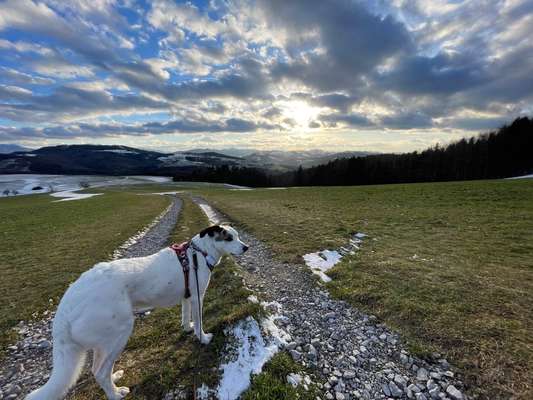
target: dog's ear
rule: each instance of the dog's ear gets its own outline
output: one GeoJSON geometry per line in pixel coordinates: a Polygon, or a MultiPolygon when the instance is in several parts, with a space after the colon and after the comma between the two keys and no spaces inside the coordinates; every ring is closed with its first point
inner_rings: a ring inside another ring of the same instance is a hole
{"type": "Polygon", "coordinates": [[[220,233],[225,230],[224,229],[218,225],[214,225],[205,229],[200,232],[200,237],[202,238],[206,235],[212,237],[216,234],[214,233],[220,233]]]}

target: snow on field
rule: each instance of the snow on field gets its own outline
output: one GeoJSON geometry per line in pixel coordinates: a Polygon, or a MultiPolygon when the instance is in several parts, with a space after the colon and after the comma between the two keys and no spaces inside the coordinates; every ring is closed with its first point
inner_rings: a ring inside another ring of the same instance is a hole
{"type": "Polygon", "coordinates": [[[274,343],[268,344],[264,339],[261,333],[261,329],[257,321],[253,317],[249,317],[244,320],[237,323],[227,334],[230,335],[235,342],[237,355],[234,359],[221,365],[222,376],[217,390],[218,398],[222,400],[233,400],[238,398],[240,394],[248,388],[250,384],[251,375],[260,373],[263,365],[278,351],[278,346],[274,343]]]}
{"type": "Polygon", "coordinates": [[[226,187],[235,190],[251,190],[254,189],[246,186],[243,186],[231,184],[224,183],[226,184],[222,184],[226,187]]]}
{"type": "Polygon", "coordinates": [[[274,321],[285,317],[281,315],[281,304],[274,302],[266,303],[262,301],[261,305],[268,310],[275,310],[275,312],[262,320],[260,325],[252,316],[240,321],[224,333],[232,337],[229,351],[231,360],[221,365],[222,377],[216,392],[218,398],[224,400],[235,400],[249,387],[252,375],[260,373],[264,364],[270,360],[281,348],[289,343],[292,339],[289,334],[275,325],[274,321]]]}
{"type": "Polygon", "coordinates": [[[138,154],[137,152],[129,150],[123,149],[108,149],[104,150],[96,150],[102,152],[107,152],[121,154],[138,154]]]}
{"type": "Polygon", "coordinates": [[[312,272],[316,274],[320,277],[322,281],[326,282],[330,282],[331,278],[324,274],[341,260],[342,256],[339,252],[335,251],[327,250],[322,251],[313,253],[305,254],[303,258],[306,264],[311,268],[312,272]]]}
{"type": "Polygon", "coordinates": [[[29,174],[11,174],[9,175],[0,175],[0,194],[5,191],[9,191],[9,195],[20,195],[37,194],[55,192],[76,191],[82,189],[82,182],[87,184],[91,187],[98,187],[122,185],[129,185],[158,182],[159,183],[171,182],[171,178],[167,177],[147,176],[104,176],[82,175],[51,175],[29,174]],[[32,190],[39,187],[42,189],[32,190]]]}
{"type": "MultiPolygon", "coordinates": [[[[151,193],[149,194],[156,195],[175,195],[179,193],[182,193],[182,191],[167,191],[165,192],[157,192],[151,193]]],[[[144,195],[143,193],[142,195],[144,195]]]]}
{"type": "MultiPolygon", "coordinates": [[[[226,361],[220,365],[221,379],[216,389],[210,389],[204,383],[197,391],[197,397],[202,400],[215,397],[221,400],[236,400],[250,385],[252,375],[260,373],[265,363],[269,361],[281,348],[292,341],[290,334],[277,326],[274,321],[285,318],[281,313],[282,307],[279,302],[261,302],[262,307],[269,312],[268,317],[262,319],[261,324],[250,316],[225,329],[225,336],[229,338],[225,346],[224,352],[226,361]]],[[[257,298],[253,295],[248,298],[253,302],[258,302],[257,298]]]]}
{"type": "Polygon", "coordinates": [[[531,174],[527,175],[519,176],[507,178],[505,179],[511,179],[509,180],[516,179],[529,179],[533,178],[533,174],[531,174]]]}
{"type": "Polygon", "coordinates": [[[77,193],[74,191],[62,191],[58,192],[55,192],[50,194],[50,196],[62,199],[54,201],[55,202],[71,201],[84,199],[96,196],[102,195],[104,193],[77,193]]]}
{"type": "Polygon", "coordinates": [[[330,282],[331,278],[325,273],[340,261],[345,254],[355,254],[355,251],[359,250],[359,246],[362,241],[367,235],[359,232],[354,234],[353,234],[348,243],[342,246],[337,250],[324,250],[317,252],[306,254],[302,256],[306,264],[311,270],[314,273],[318,275],[323,282],[330,282]]]}
{"type": "Polygon", "coordinates": [[[217,224],[221,222],[217,215],[217,214],[210,205],[203,203],[199,203],[200,208],[201,208],[208,218],[210,223],[215,224],[217,224]]]}

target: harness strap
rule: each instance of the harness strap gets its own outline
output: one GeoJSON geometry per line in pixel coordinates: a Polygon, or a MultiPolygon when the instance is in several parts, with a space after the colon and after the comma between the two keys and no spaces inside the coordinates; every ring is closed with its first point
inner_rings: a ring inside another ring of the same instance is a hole
{"type": "Polygon", "coordinates": [[[189,280],[190,269],[188,256],[187,255],[187,251],[190,246],[193,250],[193,263],[195,268],[197,284],[198,286],[198,282],[197,271],[198,267],[197,252],[201,253],[205,259],[206,263],[211,273],[215,266],[209,262],[209,256],[206,252],[201,249],[192,241],[188,241],[180,244],[173,244],[170,246],[175,252],[180,263],[182,267],[184,276],[185,289],[184,298],[190,298],[191,296],[189,280]]]}
{"type": "Polygon", "coordinates": [[[187,251],[189,247],[189,242],[183,242],[185,243],[171,245],[172,250],[174,250],[176,254],[180,264],[181,264],[184,276],[185,291],[184,296],[186,298],[190,298],[191,294],[189,286],[189,272],[190,272],[188,256],[187,255],[187,251]]]}
{"type": "MultiPolygon", "coordinates": [[[[199,321],[200,329],[200,334],[202,334],[203,330],[202,324],[201,305],[201,300],[199,290],[198,265],[197,252],[195,247],[193,243],[193,264],[195,272],[196,283],[197,295],[198,320],[199,321]]],[[[209,263],[207,263],[207,258],[204,256],[206,259],[206,264],[209,265],[209,263]]]]}

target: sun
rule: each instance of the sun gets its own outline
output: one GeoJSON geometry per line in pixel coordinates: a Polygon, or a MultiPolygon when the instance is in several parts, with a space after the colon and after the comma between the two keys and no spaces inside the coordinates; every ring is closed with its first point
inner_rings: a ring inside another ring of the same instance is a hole
{"type": "Polygon", "coordinates": [[[291,119],[301,128],[307,128],[312,121],[319,115],[320,109],[316,107],[310,106],[307,102],[303,101],[288,101],[283,104],[283,113],[284,117],[291,119]]]}

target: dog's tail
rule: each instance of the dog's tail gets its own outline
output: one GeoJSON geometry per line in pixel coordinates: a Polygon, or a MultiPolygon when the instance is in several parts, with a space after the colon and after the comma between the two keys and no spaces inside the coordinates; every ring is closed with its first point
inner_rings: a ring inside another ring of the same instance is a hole
{"type": "Polygon", "coordinates": [[[53,368],[52,373],[48,381],[45,385],[29,394],[25,400],[57,400],[62,399],[69,389],[76,381],[81,372],[85,359],[86,351],[77,344],[72,341],[67,329],[60,329],[57,335],[54,335],[53,356],[53,368]]]}

